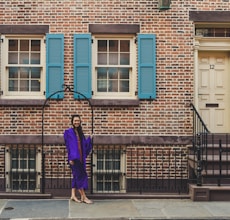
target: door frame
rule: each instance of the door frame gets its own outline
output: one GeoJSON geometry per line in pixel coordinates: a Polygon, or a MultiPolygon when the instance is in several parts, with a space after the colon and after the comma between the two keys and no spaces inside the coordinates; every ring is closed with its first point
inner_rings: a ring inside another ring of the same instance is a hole
{"type": "Polygon", "coordinates": [[[199,58],[198,60],[199,51],[210,51],[227,52],[229,51],[230,53],[230,38],[217,38],[207,37],[197,36],[195,37],[194,48],[194,107],[195,105],[196,109],[199,109],[198,100],[198,89],[199,81],[198,83],[199,77],[198,79],[199,65],[199,58]]]}

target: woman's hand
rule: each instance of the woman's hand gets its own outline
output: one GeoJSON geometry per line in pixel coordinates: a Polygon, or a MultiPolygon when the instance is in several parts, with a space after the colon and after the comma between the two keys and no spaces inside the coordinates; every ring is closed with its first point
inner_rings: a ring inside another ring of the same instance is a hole
{"type": "Polygon", "coordinates": [[[74,165],[74,161],[72,160],[70,160],[69,163],[70,165],[74,165]]]}

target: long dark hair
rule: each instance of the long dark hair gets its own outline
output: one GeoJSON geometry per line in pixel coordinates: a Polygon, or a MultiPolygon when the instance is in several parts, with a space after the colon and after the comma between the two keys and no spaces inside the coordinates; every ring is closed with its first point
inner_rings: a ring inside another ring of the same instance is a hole
{"type": "Polygon", "coordinates": [[[77,128],[77,131],[81,141],[81,143],[84,138],[85,138],[84,133],[82,129],[81,123],[81,119],[80,115],[76,114],[74,115],[72,115],[71,118],[71,123],[73,126],[73,121],[75,117],[78,117],[80,120],[80,124],[77,128]]]}

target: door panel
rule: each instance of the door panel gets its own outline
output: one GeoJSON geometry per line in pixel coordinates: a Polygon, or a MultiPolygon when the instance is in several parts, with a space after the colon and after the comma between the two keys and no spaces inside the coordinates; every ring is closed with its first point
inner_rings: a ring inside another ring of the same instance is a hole
{"type": "Polygon", "coordinates": [[[198,89],[199,111],[201,116],[208,128],[212,132],[219,133],[230,132],[229,119],[229,85],[229,58],[227,52],[199,52],[199,70],[198,77],[199,75],[198,83],[199,81],[198,89]]]}

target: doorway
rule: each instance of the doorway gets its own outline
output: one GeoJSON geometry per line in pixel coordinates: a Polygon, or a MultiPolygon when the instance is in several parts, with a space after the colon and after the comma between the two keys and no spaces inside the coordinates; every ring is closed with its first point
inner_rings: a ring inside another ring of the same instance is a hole
{"type": "Polygon", "coordinates": [[[230,57],[228,51],[198,51],[198,71],[197,75],[198,79],[198,106],[199,112],[202,118],[210,132],[217,133],[225,133],[230,132],[230,99],[229,101],[230,85],[229,81],[230,79],[230,70],[229,61],[230,57]]]}

